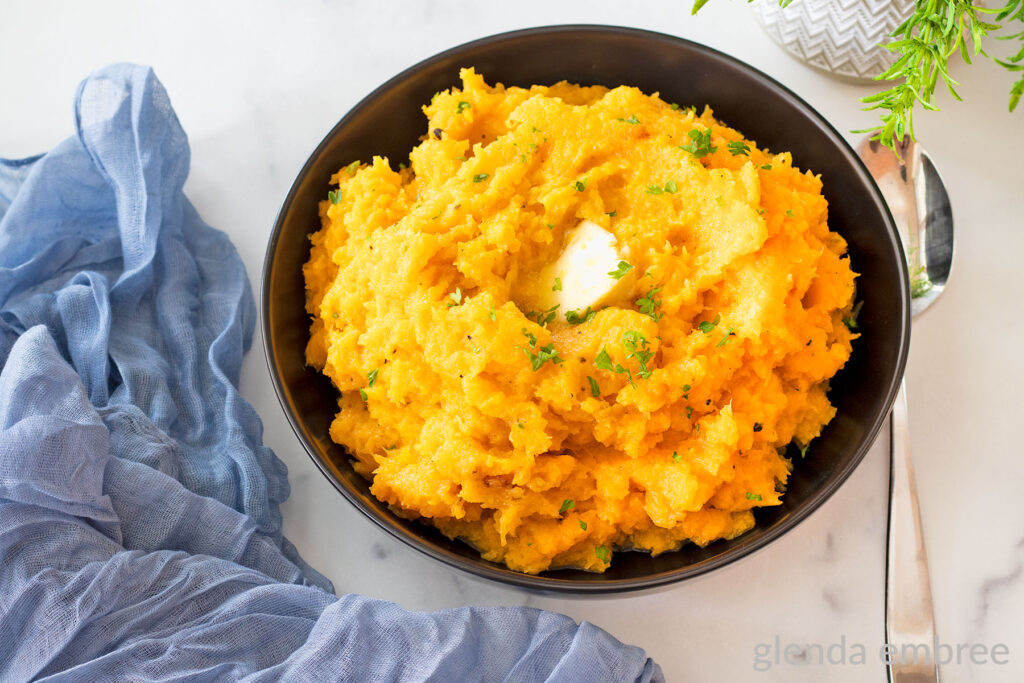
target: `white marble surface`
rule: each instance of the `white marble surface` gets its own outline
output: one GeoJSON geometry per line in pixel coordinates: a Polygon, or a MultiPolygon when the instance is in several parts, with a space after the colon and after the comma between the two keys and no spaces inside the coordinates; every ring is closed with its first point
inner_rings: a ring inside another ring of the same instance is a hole
{"type": "MultiPolygon", "coordinates": [[[[872,89],[835,82],[792,61],[761,32],[745,2],[714,0],[694,19],[685,0],[493,3],[479,0],[380,2],[49,2],[37,0],[0,6],[0,156],[17,157],[48,149],[72,131],[71,103],[76,83],[92,69],[112,61],[151,63],[165,84],[192,143],[192,172],[186,190],[206,220],[233,236],[257,288],[267,234],[286,191],[307,155],[338,118],[379,83],[422,58],[458,43],[509,29],[553,23],[604,23],[639,26],[695,39],[752,63],[792,88],[843,131],[871,125],[873,115],[859,111],[856,99],[872,89]]],[[[1023,405],[1024,285],[1017,258],[1024,250],[1021,225],[1024,112],[1006,113],[1007,74],[985,63],[969,69],[957,64],[964,104],[943,97],[943,112],[919,117],[918,128],[953,193],[959,241],[952,286],[938,306],[915,325],[910,370],[912,443],[916,456],[940,639],[947,643],[1007,644],[1007,665],[946,665],[945,681],[1024,681],[1024,520],[1019,408],[1023,405]]],[[[242,391],[264,417],[266,441],[291,468],[292,497],[284,507],[286,532],[309,561],[333,579],[339,592],[356,591],[422,610],[462,605],[530,604],[594,622],[625,641],[642,645],[663,667],[670,680],[767,681],[882,681],[877,652],[882,642],[884,530],[887,469],[885,439],[878,443],[845,486],[802,526],[752,558],[698,579],[653,593],[598,599],[558,598],[502,587],[453,571],[386,536],[346,503],[309,461],[276,404],[258,340],[244,365],[242,391]],[[817,664],[813,649],[808,662],[776,663],[771,651],[768,672],[754,671],[756,645],[836,644],[845,636],[848,658],[857,643],[868,649],[866,664],[817,664]]]]}

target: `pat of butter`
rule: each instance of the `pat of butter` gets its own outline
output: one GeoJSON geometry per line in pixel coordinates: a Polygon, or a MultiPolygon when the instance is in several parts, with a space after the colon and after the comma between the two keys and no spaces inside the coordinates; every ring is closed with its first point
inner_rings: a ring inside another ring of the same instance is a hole
{"type": "Polygon", "coordinates": [[[558,305],[559,318],[564,320],[566,312],[574,310],[582,313],[588,306],[595,309],[600,305],[626,293],[631,289],[637,275],[631,267],[622,278],[615,279],[609,274],[617,271],[620,261],[627,260],[628,248],[620,249],[614,235],[592,221],[584,220],[567,235],[565,245],[557,261],[546,269],[546,281],[553,283],[561,283],[561,287],[556,291],[546,288],[547,308],[558,305]]]}

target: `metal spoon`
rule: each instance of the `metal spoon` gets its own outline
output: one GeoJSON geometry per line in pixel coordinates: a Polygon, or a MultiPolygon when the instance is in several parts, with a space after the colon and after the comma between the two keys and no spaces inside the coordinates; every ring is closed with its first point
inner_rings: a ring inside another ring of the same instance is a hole
{"type": "MultiPolygon", "coordinates": [[[[886,582],[886,636],[890,683],[921,683],[938,681],[935,629],[931,590],[909,440],[907,396],[905,379],[895,400],[891,416],[891,455],[886,582]]],[[[897,147],[900,157],[874,140],[864,139],[858,147],[858,152],[880,189],[900,232],[911,276],[912,312],[915,318],[933,303],[945,289],[953,258],[953,225],[951,205],[945,186],[926,152],[907,137],[897,147]]]]}

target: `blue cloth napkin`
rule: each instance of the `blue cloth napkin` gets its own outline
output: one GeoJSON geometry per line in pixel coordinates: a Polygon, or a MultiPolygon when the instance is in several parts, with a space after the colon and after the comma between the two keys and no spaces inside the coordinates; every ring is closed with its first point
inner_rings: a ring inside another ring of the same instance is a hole
{"type": "Polygon", "coordinates": [[[236,389],[243,354],[251,343],[256,311],[244,266],[227,237],[204,223],[181,192],[189,167],[188,143],[162,86],[149,68],[118,64],[95,72],[78,89],[75,110],[77,135],[43,156],[0,163],[0,566],[0,680],[198,680],[251,678],[257,680],[662,680],[660,669],[637,647],[625,646],[596,626],[528,608],[467,608],[415,614],[388,602],[350,595],[337,599],[329,582],[305,564],[281,533],[280,503],[289,496],[286,468],[262,442],[260,419],[236,389]]]}

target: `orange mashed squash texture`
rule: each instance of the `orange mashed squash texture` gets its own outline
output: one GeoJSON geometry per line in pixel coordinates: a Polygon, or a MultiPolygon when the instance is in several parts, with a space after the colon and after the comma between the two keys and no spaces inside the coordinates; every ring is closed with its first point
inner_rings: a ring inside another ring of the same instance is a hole
{"type": "Polygon", "coordinates": [[[658,553],[739,535],[754,526],[753,507],[778,505],[792,466],[785,447],[805,448],[836,413],[826,396],[829,380],[848,360],[854,335],[843,322],[850,317],[856,288],[842,236],[830,231],[820,178],[793,167],[789,153],[772,154],[715,119],[710,109],[682,108],[632,87],[535,86],[527,89],[489,85],[471,69],[462,70],[462,88],[438,93],[424,111],[429,120],[424,137],[397,171],[383,158],[347,166],[334,175],[304,272],[312,325],[306,360],[329,376],[341,394],[330,437],[353,455],[357,471],[372,481],[372,493],[402,516],[422,519],[477,548],[483,557],[527,574],[567,566],[600,572],[608,567],[614,550],[633,549],[658,553]],[[572,321],[531,308],[552,285],[539,276],[560,255],[567,234],[586,218],[613,234],[630,268],[620,294],[594,311],[579,311],[572,321]]]}

